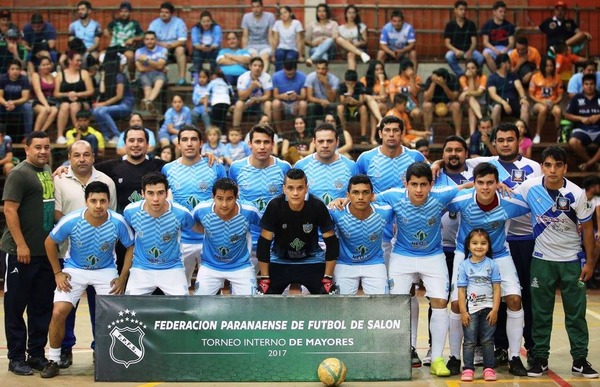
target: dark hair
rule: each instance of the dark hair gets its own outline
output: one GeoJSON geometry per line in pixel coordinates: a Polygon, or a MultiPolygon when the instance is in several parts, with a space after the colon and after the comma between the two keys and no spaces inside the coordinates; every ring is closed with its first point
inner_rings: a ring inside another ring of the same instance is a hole
{"type": "Polygon", "coordinates": [[[79,1],[76,6],[77,8],[82,5],[86,6],[87,9],[92,10],[92,6],[90,2],[88,1],[79,1]]]}
{"type": "Polygon", "coordinates": [[[26,146],[30,146],[33,140],[33,139],[37,138],[44,139],[42,138],[47,138],[49,137],[47,133],[46,132],[38,131],[32,131],[26,136],[25,141],[26,146]]]}
{"type": "Polygon", "coordinates": [[[335,138],[338,139],[339,137],[338,133],[335,127],[335,126],[330,123],[326,122],[322,122],[316,126],[313,132],[316,138],[316,133],[320,131],[331,131],[335,134],[335,138]]]}
{"type": "Polygon", "coordinates": [[[135,125],[136,126],[129,126],[124,132],[124,139],[126,143],[127,139],[127,138],[130,131],[137,131],[135,130],[143,131],[143,132],[145,136],[146,142],[149,142],[149,135],[147,131],[143,127],[135,125]]]}
{"type": "Polygon", "coordinates": [[[175,8],[173,4],[169,2],[164,2],[160,5],[160,9],[165,9],[169,10],[170,13],[173,13],[175,10],[175,8]]]}
{"type": "Polygon", "coordinates": [[[7,64],[8,64],[7,69],[8,69],[12,66],[18,66],[19,69],[22,69],[22,62],[18,59],[13,59],[9,60],[7,64]]]}
{"type": "Polygon", "coordinates": [[[258,3],[262,6],[263,4],[262,0],[251,0],[250,2],[251,4],[258,3]]]}
{"type": "Polygon", "coordinates": [[[528,40],[526,36],[518,36],[520,37],[516,38],[516,44],[527,45],[528,45],[528,40]]]}
{"type": "Polygon", "coordinates": [[[401,73],[405,71],[405,70],[409,68],[413,68],[414,70],[414,64],[410,59],[406,58],[405,58],[401,60],[399,66],[399,73],[401,73]]]}
{"type": "Polygon", "coordinates": [[[408,101],[408,97],[404,94],[400,93],[396,93],[393,100],[393,104],[396,105],[402,103],[407,103],[408,101]]]}
{"type": "Polygon", "coordinates": [[[582,183],[582,187],[586,190],[590,188],[595,185],[600,185],[600,176],[593,174],[595,175],[590,175],[585,178],[582,183]]]}
{"type": "Polygon", "coordinates": [[[402,132],[404,132],[405,128],[403,120],[393,115],[388,115],[390,116],[384,116],[380,122],[379,125],[377,129],[382,131],[386,124],[394,123],[398,123],[402,132]]]}
{"type": "Polygon", "coordinates": [[[263,66],[264,68],[264,62],[262,58],[258,56],[257,56],[253,58],[252,58],[249,63],[249,67],[250,66],[255,62],[260,62],[263,66]]]}
{"type": "Polygon", "coordinates": [[[283,63],[283,69],[287,70],[288,71],[297,69],[297,60],[293,59],[291,60],[285,60],[283,63]]]}
{"type": "Polygon", "coordinates": [[[567,154],[565,150],[561,147],[554,145],[548,147],[542,151],[541,158],[542,163],[549,157],[554,159],[556,161],[560,161],[564,163],[565,164],[567,164],[567,154]]]}
{"type": "Polygon", "coordinates": [[[76,119],[91,119],[91,112],[88,110],[79,110],[76,114],[76,119]]]}
{"type": "Polygon", "coordinates": [[[155,31],[149,30],[144,32],[144,36],[148,35],[152,35],[156,38],[157,35],[156,35],[155,31]]]}
{"type": "Polygon", "coordinates": [[[404,19],[403,12],[400,10],[394,10],[391,15],[390,19],[391,19],[395,17],[400,17],[403,21],[404,19]]]}
{"type": "MultiPolygon", "coordinates": [[[[109,47],[106,51],[102,65],[102,69],[104,72],[104,87],[103,100],[108,100],[112,98],[116,95],[117,91],[117,76],[120,72],[120,68],[119,47],[109,47]]],[[[125,83],[126,81],[126,77],[123,77],[125,83]]]]}
{"type": "Polygon", "coordinates": [[[468,7],[467,2],[463,0],[459,0],[454,3],[454,8],[458,8],[459,6],[463,6],[468,7]]]}
{"type": "Polygon", "coordinates": [[[285,181],[290,180],[301,180],[303,179],[307,184],[307,178],[305,172],[301,169],[297,168],[293,168],[289,170],[288,170],[285,177],[285,181]]]}
{"type": "Polygon", "coordinates": [[[139,117],[142,121],[143,123],[143,118],[141,114],[137,112],[132,112],[128,118],[128,123],[133,117],[134,116],[139,116],[139,117]]]}
{"type": "Polygon", "coordinates": [[[478,234],[483,235],[486,239],[488,243],[488,250],[486,254],[487,257],[492,258],[493,255],[491,238],[486,230],[479,228],[472,230],[465,239],[464,244],[465,249],[464,254],[466,259],[470,257],[470,252],[469,248],[470,242],[473,237],[478,234]]]}
{"type": "Polygon", "coordinates": [[[324,8],[326,12],[326,15],[327,19],[331,19],[331,11],[328,5],[324,3],[321,3],[317,5],[316,10],[317,10],[316,15],[316,21],[319,22],[318,15],[318,9],[320,8],[324,8]]]}
{"type": "Polygon", "coordinates": [[[445,138],[442,149],[442,152],[444,148],[445,150],[446,145],[450,142],[459,142],[466,152],[467,150],[468,152],[468,146],[464,138],[460,136],[455,135],[451,135],[445,138]]]}
{"type": "Polygon", "coordinates": [[[356,14],[354,22],[355,22],[357,31],[357,36],[359,41],[362,40],[362,36],[360,32],[360,24],[362,23],[358,9],[355,5],[351,4],[345,7],[344,12],[344,18],[346,22],[348,21],[347,17],[347,13],[349,9],[354,9],[356,14]]]}
{"type": "Polygon", "coordinates": [[[155,172],[150,172],[146,174],[142,177],[141,183],[141,187],[142,191],[145,191],[147,186],[150,185],[164,184],[166,190],[168,191],[169,187],[168,181],[165,175],[157,171],[153,171],[155,172]]]}
{"type": "Polygon", "coordinates": [[[73,61],[76,55],[78,55],[82,56],[82,53],[72,50],[70,50],[66,52],[66,56],[65,63],[67,68],[70,64],[72,60],[73,61]]]}
{"type": "Polygon", "coordinates": [[[497,67],[500,67],[502,63],[509,62],[510,64],[510,58],[508,54],[505,53],[497,55],[495,62],[495,63],[497,67]]]}
{"type": "Polygon", "coordinates": [[[543,58],[539,69],[544,78],[549,77],[547,76],[552,76],[556,75],[556,62],[555,58],[548,56],[544,56],[543,58]],[[553,70],[551,74],[547,74],[546,71],[546,65],[549,60],[551,62],[553,66],[553,70]]]}
{"type": "Polygon", "coordinates": [[[193,125],[183,125],[185,126],[181,127],[177,134],[177,138],[179,143],[181,140],[181,133],[185,131],[191,131],[195,132],[198,136],[199,139],[202,143],[202,133],[200,129],[193,125]]]}
{"type": "Polygon", "coordinates": [[[473,180],[475,181],[478,177],[482,177],[491,174],[493,174],[495,178],[496,182],[499,182],[499,177],[498,170],[493,164],[486,162],[477,165],[473,170],[473,180]]]}
{"type": "Polygon", "coordinates": [[[88,197],[93,193],[104,193],[107,195],[107,199],[110,200],[110,193],[108,185],[106,183],[99,181],[94,181],[86,185],[84,197],[87,202],[88,197]]]}
{"type": "Polygon", "coordinates": [[[201,68],[198,72],[198,77],[199,79],[200,74],[204,73],[204,74],[209,80],[210,83],[211,73],[209,69],[201,68]]]}
{"type": "Polygon", "coordinates": [[[268,135],[271,139],[273,142],[274,140],[275,133],[271,126],[267,124],[255,124],[251,129],[249,133],[249,138],[250,142],[252,142],[254,134],[255,133],[262,133],[268,135]]]}
{"type": "Polygon", "coordinates": [[[584,74],[582,78],[582,84],[586,81],[593,81],[596,86],[597,81],[596,76],[596,74],[584,74]]]}
{"type": "Polygon", "coordinates": [[[371,191],[373,191],[373,185],[371,180],[367,175],[363,174],[358,174],[360,175],[355,175],[350,178],[348,183],[347,190],[349,193],[351,190],[352,185],[365,184],[369,185],[371,191]]]}
{"type": "Polygon", "coordinates": [[[371,60],[368,67],[367,71],[365,75],[367,93],[372,95],[376,80],[375,71],[378,64],[382,65],[384,72],[384,79],[387,81],[388,77],[385,71],[385,65],[381,61],[377,60],[371,60]]]}
{"type": "Polygon", "coordinates": [[[558,54],[564,54],[568,52],[568,46],[565,41],[561,41],[554,45],[555,51],[558,54]]]}
{"type": "Polygon", "coordinates": [[[520,119],[517,119],[515,122],[515,126],[518,121],[522,122],[524,125],[525,129],[525,133],[521,136],[519,132],[520,137],[532,138],[528,124],[524,120],[520,119]]]}
{"type": "Polygon", "coordinates": [[[296,19],[296,18],[290,6],[284,5],[279,8],[279,13],[281,13],[281,10],[284,9],[290,14],[290,19],[292,20],[296,19]]]}
{"type": "Polygon", "coordinates": [[[238,186],[234,180],[230,178],[220,178],[215,181],[213,186],[212,189],[212,196],[216,195],[217,191],[217,190],[228,191],[233,191],[234,196],[237,198],[239,189],[238,186]]]}
{"type": "Polygon", "coordinates": [[[358,75],[356,71],[357,70],[353,70],[349,69],[348,71],[347,69],[344,75],[344,80],[346,81],[353,82],[357,82],[358,80],[358,75]]]}
{"type": "Polygon", "coordinates": [[[493,4],[492,9],[494,11],[500,8],[505,8],[507,7],[505,3],[502,1],[497,1],[493,4]]]}
{"type": "MultiPolygon", "coordinates": [[[[209,10],[205,10],[203,11],[202,11],[199,18],[200,20],[204,17],[208,16],[211,20],[211,25],[210,30],[212,31],[217,24],[215,20],[213,19],[212,15],[209,10]]],[[[203,30],[200,22],[199,21],[196,25],[201,32],[203,30]]]]}
{"type": "Polygon", "coordinates": [[[517,139],[521,138],[519,130],[515,123],[511,122],[502,122],[498,127],[494,129],[492,136],[492,141],[495,140],[496,136],[498,132],[509,132],[511,131],[515,133],[516,139],[517,139]]]}
{"type": "Polygon", "coordinates": [[[407,183],[413,176],[417,178],[425,177],[430,184],[433,180],[433,176],[432,173],[431,168],[428,163],[422,162],[414,162],[407,168],[405,178],[407,183]]]}
{"type": "Polygon", "coordinates": [[[325,59],[319,59],[315,61],[314,60],[315,66],[321,65],[319,64],[325,64],[328,68],[329,62],[329,61],[325,59]]]}
{"type": "Polygon", "coordinates": [[[486,122],[494,123],[491,117],[489,116],[483,116],[482,118],[477,121],[477,126],[479,127],[480,124],[486,122]]]}
{"type": "Polygon", "coordinates": [[[415,149],[417,149],[421,147],[429,147],[430,144],[428,140],[426,139],[419,139],[415,144],[415,149]]]}
{"type": "Polygon", "coordinates": [[[477,74],[479,76],[481,76],[481,68],[478,63],[475,59],[471,58],[471,59],[466,60],[465,64],[465,68],[469,63],[473,63],[475,65],[477,74]]]}
{"type": "Polygon", "coordinates": [[[589,66],[593,66],[597,71],[598,66],[597,62],[593,59],[587,59],[587,60],[583,62],[582,66],[584,69],[589,66]]]}

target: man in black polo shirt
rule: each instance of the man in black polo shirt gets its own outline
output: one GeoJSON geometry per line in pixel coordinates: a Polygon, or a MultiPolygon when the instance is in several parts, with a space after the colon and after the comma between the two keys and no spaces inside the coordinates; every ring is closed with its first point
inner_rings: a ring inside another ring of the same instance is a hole
{"type": "Polygon", "coordinates": [[[477,44],[477,28],[474,22],[466,18],[467,2],[463,0],[457,0],[454,5],[454,19],[447,23],[444,32],[444,42],[449,51],[445,55],[446,61],[459,78],[465,72],[458,64],[458,60],[467,60],[473,58],[477,63],[480,68],[484,61],[484,57],[480,52],[476,50],[477,44]]]}

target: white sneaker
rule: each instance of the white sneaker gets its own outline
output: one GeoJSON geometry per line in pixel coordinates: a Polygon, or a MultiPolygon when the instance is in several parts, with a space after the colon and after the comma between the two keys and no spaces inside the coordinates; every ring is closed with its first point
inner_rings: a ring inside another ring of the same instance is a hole
{"type": "Polygon", "coordinates": [[[56,143],[62,145],[67,143],[67,139],[63,136],[61,136],[57,138],[56,143]]]}
{"type": "Polygon", "coordinates": [[[541,140],[540,136],[536,134],[533,140],[534,145],[535,144],[539,144],[541,140]]]}
{"type": "Polygon", "coordinates": [[[362,52],[360,55],[361,61],[362,59],[363,63],[365,63],[369,62],[371,58],[366,52],[362,52]]]}
{"type": "Polygon", "coordinates": [[[114,136],[114,137],[110,139],[107,143],[108,146],[114,147],[118,144],[118,140],[119,140],[118,136],[114,136]]]}

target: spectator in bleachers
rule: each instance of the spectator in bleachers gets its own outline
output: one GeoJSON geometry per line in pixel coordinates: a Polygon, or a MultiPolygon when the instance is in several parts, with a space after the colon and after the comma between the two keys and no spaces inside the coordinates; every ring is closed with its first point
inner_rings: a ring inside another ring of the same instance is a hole
{"type": "Polygon", "coordinates": [[[421,90],[422,80],[415,70],[414,64],[410,60],[406,59],[399,64],[399,73],[391,79],[388,89],[390,96],[390,100],[392,101],[397,93],[401,93],[407,96],[408,100],[406,110],[409,114],[413,122],[422,122],[423,116],[422,111],[419,106],[418,94],[421,90]]]}
{"type": "Polygon", "coordinates": [[[190,107],[185,106],[182,96],[176,94],[173,96],[171,106],[165,113],[164,117],[164,121],[158,133],[159,142],[162,147],[171,144],[178,146],[178,137],[177,135],[180,129],[186,125],[192,125],[192,119],[190,107]]]}
{"type": "Polygon", "coordinates": [[[339,35],[339,27],[337,22],[331,19],[331,11],[327,4],[322,3],[317,6],[316,21],[306,25],[305,45],[309,47],[309,57],[306,61],[306,65],[310,67],[318,60],[323,59],[328,61],[332,60],[335,53],[335,47],[336,45],[345,50],[359,56],[364,63],[370,61],[370,56],[339,35]]]}
{"type": "Polygon", "coordinates": [[[471,158],[495,156],[497,153],[492,137],[493,137],[494,128],[492,125],[492,119],[487,116],[479,120],[477,130],[470,136],[468,152],[471,158]]]}
{"type": "Polygon", "coordinates": [[[144,46],[136,50],[135,57],[135,61],[137,70],[140,74],[139,81],[144,93],[144,97],[142,101],[142,108],[151,112],[155,111],[154,101],[158,96],[163,86],[167,80],[166,73],[165,75],[168,52],[166,48],[158,45],[155,31],[146,31],[144,34],[144,46]]]}
{"type": "Polygon", "coordinates": [[[321,117],[328,113],[336,114],[337,98],[337,92],[341,81],[333,74],[328,71],[328,61],[323,59],[315,61],[316,67],[316,71],[312,72],[307,75],[305,85],[307,94],[308,110],[308,124],[309,128],[314,128],[317,118],[321,117]]]}
{"type": "Polygon", "coordinates": [[[427,161],[429,161],[430,147],[429,141],[425,139],[421,139],[415,142],[415,150],[416,150],[424,156],[427,161]]]}
{"type": "Polygon", "coordinates": [[[226,157],[229,157],[225,144],[221,143],[221,137],[222,133],[218,127],[212,126],[205,129],[206,141],[202,145],[201,150],[201,154],[212,154],[222,163],[224,162],[226,157]]]}
{"type": "Polygon", "coordinates": [[[0,123],[5,123],[9,121],[13,121],[16,116],[20,114],[23,125],[24,132],[18,135],[27,135],[32,131],[33,121],[33,112],[31,104],[29,101],[30,95],[30,83],[27,77],[21,74],[23,69],[20,61],[15,59],[9,62],[8,72],[0,75],[0,123]]]}
{"type": "Polygon", "coordinates": [[[26,47],[20,42],[22,41],[20,32],[15,28],[11,28],[6,33],[3,40],[0,43],[0,74],[4,74],[8,69],[9,65],[12,61],[17,60],[21,62],[23,69],[25,69],[25,65],[28,54],[26,47]]]}
{"type": "Polygon", "coordinates": [[[563,43],[572,48],[573,53],[578,53],[582,51],[583,45],[586,40],[591,40],[591,34],[581,30],[575,20],[566,17],[568,5],[562,1],[558,1],[555,6],[553,17],[544,20],[536,29],[546,34],[546,42],[548,51],[559,43],[563,43]]]}
{"type": "MultiPolygon", "coordinates": [[[[339,36],[356,47],[362,52],[366,52],[368,40],[368,33],[366,24],[362,23],[357,7],[353,4],[346,6],[344,12],[345,24],[340,25],[338,29],[339,36]]],[[[348,65],[348,69],[356,70],[356,61],[357,53],[342,50],[346,57],[348,65]]]]}
{"type": "Polygon", "coordinates": [[[238,77],[248,70],[247,66],[250,63],[251,55],[247,49],[239,47],[239,39],[235,32],[229,32],[227,35],[227,41],[228,47],[220,50],[217,57],[217,62],[223,73],[228,84],[233,86],[237,85],[238,77]]]}
{"type": "Polygon", "coordinates": [[[561,79],[566,82],[570,79],[574,72],[574,64],[583,64],[587,59],[572,53],[570,48],[564,43],[559,43],[554,46],[556,57],[556,68],[557,72],[561,79]]]}
{"type": "Polygon", "coordinates": [[[66,144],[66,139],[64,136],[64,132],[70,118],[74,126],[78,125],[76,115],[79,110],[89,110],[89,99],[94,95],[94,88],[91,77],[87,70],[82,69],[82,55],[71,51],[66,54],[65,67],[57,74],[56,81],[57,86],[54,90],[54,97],[58,99],[60,103],[57,119],[57,144],[66,144]]]}
{"type": "Polygon", "coordinates": [[[529,120],[529,103],[526,92],[516,74],[511,71],[510,57],[506,54],[501,54],[496,57],[495,63],[497,68],[496,72],[488,77],[487,88],[490,101],[491,113],[494,127],[498,126],[503,115],[506,115],[521,119],[528,124],[529,120]]]}
{"type": "Polygon", "coordinates": [[[29,70],[32,74],[39,65],[41,58],[46,57],[51,58],[52,62],[56,63],[58,57],[56,49],[57,31],[51,23],[44,21],[43,16],[39,13],[35,13],[31,16],[30,23],[25,25],[23,29],[23,44],[29,52],[27,61],[33,64],[29,70]]]}
{"type": "Polygon", "coordinates": [[[344,77],[344,82],[339,85],[338,92],[338,96],[337,114],[343,131],[347,131],[347,119],[350,118],[358,117],[360,124],[360,132],[362,141],[367,142],[367,128],[369,121],[369,116],[366,104],[366,89],[364,85],[358,81],[358,75],[356,70],[346,70],[344,77]]]}
{"type": "Polygon", "coordinates": [[[6,9],[0,11],[0,41],[4,41],[9,30],[16,30],[18,31],[19,29],[17,25],[11,21],[11,11],[6,9]]]}
{"type": "Polygon", "coordinates": [[[569,99],[573,98],[575,94],[583,92],[583,83],[582,79],[585,74],[596,74],[596,90],[600,91],[600,72],[598,72],[597,62],[592,59],[588,59],[583,65],[582,73],[581,71],[573,75],[568,82],[567,91],[569,99]]]}
{"type": "Polygon", "coordinates": [[[481,120],[483,116],[481,108],[486,106],[486,98],[487,76],[482,74],[477,62],[473,59],[471,59],[466,61],[466,72],[459,77],[460,88],[462,91],[457,100],[462,104],[467,103],[468,108],[469,128],[469,136],[474,133],[478,120],[481,120]]]}
{"type": "Polygon", "coordinates": [[[110,22],[104,33],[109,39],[110,42],[109,47],[120,47],[120,51],[127,59],[129,74],[129,79],[133,81],[135,78],[136,67],[135,66],[135,52],[142,44],[144,33],[139,22],[135,20],[131,20],[130,16],[132,9],[131,3],[124,1],[119,5],[119,16],[110,22]]]}
{"type": "Polygon", "coordinates": [[[465,60],[474,59],[479,67],[483,66],[484,59],[483,55],[477,50],[477,28],[474,22],[466,18],[467,2],[463,0],[457,0],[454,5],[454,18],[446,24],[444,32],[444,42],[449,51],[445,55],[446,61],[457,76],[460,77],[464,72],[458,62],[462,59],[465,60]]]}
{"type": "Polygon", "coordinates": [[[532,147],[533,143],[530,131],[527,124],[522,120],[518,119],[515,124],[519,130],[519,136],[520,140],[519,145],[519,154],[531,160],[532,154],[532,147]]]}
{"type": "Polygon", "coordinates": [[[241,26],[243,33],[241,46],[249,51],[252,57],[259,57],[263,60],[265,73],[269,71],[270,59],[272,53],[272,30],[275,23],[275,17],[273,13],[263,11],[263,5],[262,0],[250,0],[252,11],[243,15],[241,26]]]}
{"type": "Polygon", "coordinates": [[[248,110],[255,112],[266,114],[271,121],[272,94],[273,86],[271,75],[264,71],[264,65],[263,60],[259,57],[253,57],[250,62],[250,70],[241,75],[238,79],[237,86],[238,100],[235,105],[233,115],[233,127],[240,127],[241,120],[244,112],[248,110]]]}
{"type": "Polygon", "coordinates": [[[342,130],[333,114],[326,114],[323,119],[323,122],[329,123],[335,127],[338,135],[338,141],[337,152],[351,159],[352,158],[349,152],[353,149],[353,142],[352,135],[346,130],[342,130]]]}
{"type": "Polygon", "coordinates": [[[160,153],[160,154],[155,156],[155,158],[160,159],[166,162],[167,163],[169,163],[175,159],[175,153],[174,146],[171,144],[161,148],[160,153]]]}
{"type": "MultiPolygon", "coordinates": [[[[85,45],[86,51],[84,55],[83,54],[84,60],[89,55],[93,56],[97,60],[99,56],[100,37],[102,36],[102,29],[99,23],[91,18],[92,6],[89,1],[79,1],[77,5],[77,14],[79,19],[73,22],[69,26],[69,40],[76,38],[81,39],[85,45]]],[[[65,63],[65,55],[62,55],[60,61],[61,65],[65,63]]]]}
{"type": "Polygon", "coordinates": [[[417,141],[430,137],[432,133],[431,131],[417,131],[413,129],[409,116],[406,110],[408,99],[406,95],[399,93],[394,96],[393,104],[394,103],[393,107],[385,115],[387,116],[392,115],[401,119],[404,123],[405,133],[402,140],[404,146],[415,148],[417,141]]]}
{"type": "Polygon", "coordinates": [[[586,147],[593,143],[600,146],[600,93],[597,89],[596,78],[595,74],[587,74],[583,76],[583,92],[575,95],[570,101],[565,113],[565,118],[572,122],[574,127],[569,140],[569,144],[576,156],[584,162],[577,167],[583,171],[591,169],[595,169],[597,163],[600,162],[600,148],[591,159],[587,152],[586,147]]]}
{"type": "Polygon", "coordinates": [[[160,10],[159,17],[153,20],[147,30],[156,32],[156,45],[166,48],[169,54],[169,59],[174,59],[178,68],[179,76],[178,85],[185,85],[186,64],[187,50],[187,37],[188,31],[185,22],[180,18],[173,15],[175,8],[170,2],[165,2],[160,5],[160,10]]]}
{"type": "Polygon", "coordinates": [[[198,73],[205,62],[209,63],[211,72],[215,71],[217,67],[216,58],[222,44],[222,29],[214,20],[209,11],[203,11],[200,15],[200,22],[193,26],[191,30],[191,38],[193,50],[192,55],[193,65],[190,70],[192,73],[193,83],[196,84],[197,82],[198,73]]]}
{"type": "Polygon", "coordinates": [[[283,69],[275,73],[272,78],[273,82],[273,102],[272,106],[273,118],[277,133],[282,133],[282,122],[286,114],[296,117],[299,116],[306,116],[307,112],[307,97],[305,85],[306,79],[306,75],[302,72],[297,70],[297,65],[295,61],[292,61],[283,63],[283,69]]]}
{"type": "Polygon", "coordinates": [[[511,23],[505,20],[506,4],[502,1],[497,1],[492,5],[493,17],[484,23],[481,30],[481,34],[483,38],[483,47],[484,45],[483,55],[490,72],[494,73],[497,70],[495,60],[499,54],[506,54],[514,48],[515,40],[515,26],[511,23]]]}
{"type": "Polygon", "coordinates": [[[537,120],[536,133],[533,139],[533,144],[539,144],[541,137],[541,132],[549,112],[554,118],[554,126],[558,132],[562,115],[562,111],[560,105],[563,95],[563,89],[562,82],[556,71],[556,63],[554,58],[548,57],[544,57],[539,71],[532,76],[529,86],[529,96],[534,103],[532,110],[533,114],[537,114],[537,120]]]}
{"type": "Polygon", "coordinates": [[[209,104],[210,100],[208,97],[208,85],[211,79],[211,72],[203,68],[198,71],[196,76],[197,80],[194,85],[192,96],[192,100],[194,107],[192,111],[192,124],[198,127],[197,122],[202,119],[205,131],[210,125],[210,111],[209,104]],[[203,101],[206,96],[206,105],[203,101]]]}
{"type": "Polygon", "coordinates": [[[207,94],[201,101],[204,106],[204,111],[207,111],[210,102],[210,119],[211,123],[221,129],[222,133],[226,133],[226,116],[230,106],[231,106],[231,99],[232,89],[225,79],[225,77],[221,69],[219,69],[213,74],[213,78],[209,83],[207,89],[207,94]]]}
{"type": "Polygon", "coordinates": [[[2,168],[2,172],[4,176],[7,176],[10,171],[14,168],[15,164],[13,160],[12,139],[11,137],[5,134],[6,128],[4,124],[0,123],[0,165],[2,168]]]}
{"type": "Polygon", "coordinates": [[[451,113],[456,136],[461,136],[462,122],[462,106],[458,101],[459,93],[459,84],[457,79],[454,75],[449,73],[445,68],[437,68],[426,81],[424,89],[423,118],[424,126],[425,130],[432,132],[433,113],[441,117],[447,115],[448,111],[451,113]]]}
{"type": "Polygon", "coordinates": [[[235,161],[240,160],[251,155],[251,151],[249,146],[247,142],[242,140],[243,136],[241,130],[238,128],[230,128],[228,134],[227,133],[228,142],[225,146],[228,157],[225,157],[225,163],[229,166],[235,161]]]}
{"type": "Polygon", "coordinates": [[[104,58],[101,69],[99,89],[99,101],[93,105],[93,114],[101,131],[107,140],[110,146],[116,146],[118,142],[118,137],[120,133],[115,121],[125,119],[130,116],[134,106],[134,96],[129,83],[125,74],[120,71],[120,64],[119,55],[117,51],[109,49],[104,58]]]}
{"type": "Polygon", "coordinates": [[[366,75],[361,78],[360,81],[366,88],[367,107],[369,108],[370,112],[369,116],[371,128],[370,141],[371,144],[376,145],[376,128],[379,121],[383,115],[387,112],[389,99],[388,90],[390,82],[386,73],[384,64],[380,61],[376,60],[371,60],[367,69],[366,75]]]}
{"type": "MultiPolygon", "coordinates": [[[[148,135],[148,148],[147,153],[150,154],[153,152],[156,146],[156,139],[154,131],[144,127],[142,116],[138,113],[132,113],[129,119],[129,127],[139,127],[143,128],[148,135]]],[[[125,133],[124,131],[120,133],[118,142],[116,152],[118,156],[122,156],[126,155],[125,142],[125,133]]]]}
{"type": "Polygon", "coordinates": [[[306,119],[302,116],[297,116],[294,121],[294,130],[285,134],[283,141],[281,154],[284,160],[288,161],[293,166],[297,161],[314,152],[315,150],[315,146],[312,134],[306,126],[306,119]]]}
{"type": "Polygon", "coordinates": [[[54,65],[49,57],[42,57],[38,67],[38,71],[32,74],[30,80],[33,93],[33,110],[36,116],[34,127],[33,131],[46,131],[54,122],[58,114],[58,101],[54,96],[54,90],[56,86],[56,78],[52,71],[54,65]]]}
{"type": "Polygon", "coordinates": [[[67,140],[66,144],[68,148],[70,146],[75,142],[81,140],[87,141],[91,146],[95,157],[104,155],[105,151],[105,144],[104,137],[101,132],[90,126],[91,111],[85,110],[81,110],[76,113],[77,122],[74,128],[67,131],[65,136],[67,140]]]}
{"type": "Polygon", "coordinates": [[[391,15],[390,22],[384,25],[381,31],[379,43],[379,50],[376,58],[384,64],[388,58],[394,61],[399,61],[406,57],[411,61],[417,70],[416,34],[412,25],[404,21],[404,17],[401,10],[394,10],[391,15]]]}
{"type": "Polygon", "coordinates": [[[539,51],[534,47],[529,45],[528,40],[525,36],[521,36],[516,39],[516,48],[509,53],[511,64],[511,68],[513,72],[517,73],[522,84],[526,89],[528,86],[531,78],[534,73],[540,69],[541,61],[541,57],[539,51]]]}
{"type": "Polygon", "coordinates": [[[272,50],[275,61],[275,71],[282,71],[285,62],[293,62],[295,63],[299,61],[304,62],[304,29],[300,21],[295,18],[289,6],[283,6],[279,9],[280,19],[275,22],[272,32],[272,50]]]}

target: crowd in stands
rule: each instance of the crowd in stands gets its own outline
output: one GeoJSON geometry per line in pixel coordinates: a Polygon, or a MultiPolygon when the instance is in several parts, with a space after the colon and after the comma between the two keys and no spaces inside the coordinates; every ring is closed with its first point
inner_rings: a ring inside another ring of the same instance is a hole
{"type": "MultiPolygon", "coordinates": [[[[479,28],[467,16],[467,2],[460,0],[454,4],[454,14],[443,32],[448,67],[437,68],[423,80],[418,74],[417,33],[398,8],[390,12],[389,21],[382,27],[375,60],[367,52],[368,30],[356,6],[348,5],[344,11],[344,24],[338,25],[326,3],[316,6],[316,20],[302,24],[289,6],[280,6],[278,15],[265,11],[261,0],[250,0],[251,12],[244,14],[241,23],[242,36],[232,32],[225,33],[207,9],[189,31],[185,21],[175,15],[176,7],[168,1],[160,5],[159,16],[146,27],[132,19],[132,4],[122,2],[115,19],[103,28],[93,17],[92,3],[81,0],[76,7],[78,19],[70,23],[68,49],[58,53],[56,29],[38,13],[32,14],[30,23],[21,28],[12,22],[10,10],[0,11],[0,116],[7,129],[16,121],[22,124],[8,133],[20,138],[33,130],[45,131],[56,124],[58,144],[67,144],[67,130],[78,127],[78,111],[89,112],[108,146],[117,145],[120,132],[116,122],[127,120],[136,107],[136,89],[142,89],[138,109],[165,116],[157,138],[161,147],[172,145],[181,126],[191,123],[218,128],[222,135],[228,135],[227,115],[232,115],[232,128],[240,131],[247,113],[265,114],[280,135],[286,132],[286,140],[295,142],[298,131],[286,129],[285,118],[302,117],[307,136],[325,115],[332,114],[341,133],[347,130],[347,121],[356,117],[360,124],[360,143],[377,144],[375,127],[384,115],[393,114],[405,121],[408,132],[404,144],[413,148],[418,140],[432,140],[436,117],[445,117],[456,134],[477,142],[486,136],[479,128],[489,116],[494,127],[509,116],[529,126],[530,117],[538,116],[530,135],[533,145],[541,141],[547,118],[551,118],[559,140],[567,141],[577,151],[600,141],[598,120],[600,110],[595,91],[584,86],[584,78],[595,84],[595,90],[600,90],[600,74],[595,61],[581,56],[585,42],[593,37],[568,17],[568,6],[562,0],[556,3],[553,16],[534,27],[519,28],[506,20],[507,5],[499,0],[492,5],[492,17],[479,28]],[[187,107],[185,95],[176,96],[167,111],[157,111],[157,99],[168,82],[186,86],[189,60],[193,88],[192,105],[187,107]],[[329,63],[337,55],[347,61],[347,70],[342,80],[329,71],[329,63]],[[547,48],[530,46],[525,33],[534,30],[546,34],[547,48]],[[177,79],[167,80],[167,64],[171,61],[177,64],[177,79]],[[386,74],[385,63],[399,62],[399,74],[386,74]],[[357,72],[358,58],[369,65],[365,75],[357,72]],[[306,75],[298,69],[299,62],[315,70],[306,75]],[[463,129],[463,116],[468,117],[468,134],[463,129]],[[561,128],[573,129],[570,135],[561,136],[561,128]],[[103,38],[109,47],[101,52],[103,38]],[[595,74],[594,79],[585,78],[585,74],[595,74]]],[[[579,152],[582,170],[594,169],[600,156],[588,157],[586,152],[579,152]]]]}

